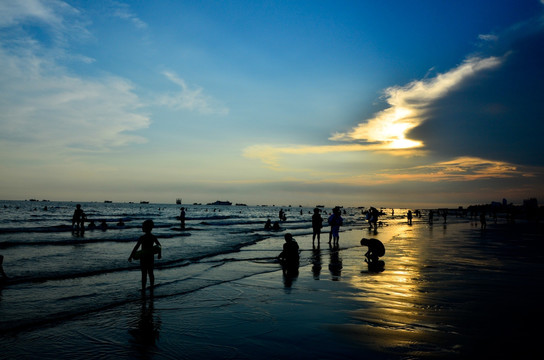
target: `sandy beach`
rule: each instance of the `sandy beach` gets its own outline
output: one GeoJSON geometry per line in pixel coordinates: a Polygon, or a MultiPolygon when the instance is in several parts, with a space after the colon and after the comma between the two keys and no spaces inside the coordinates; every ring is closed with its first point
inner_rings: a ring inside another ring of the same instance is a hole
{"type": "Polygon", "coordinates": [[[202,283],[196,291],[192,285],[175,293],[164,290],[170,285],[160,278],[163,270],[156,271],[157,287],[153,298],[140,299],[135,292],[133,301],[54,323],[2,336],[2,359],[25,358],[60,359],[68,358],[239,359],[267,358],[272,359],[325,359],[354,358],[385,359],[436,358],[503,358],[541,352],[538,340],[540,323],[544,318],[541,303],[544,274],[542,226],[519,224],[492,224],[483,232],[476,223],[465,222],[449,225],[416,223],[412,226],[402,224],[380,228],[376,235],[364,229],[341,232],[339,251],[330,248],[323,238],[320,249],[312,249],[311,236],[295,237],[302,250],[298,276],[285,278],[278,264],[270,260],[271,253],[279,253],[283,242],[277,238],[267,239],[230,256],[226,267],[223,254],[206,261],[224,265],[213,267],[201,273],[184,274],[179,269],[180,282],[198,281],[202,283]],[[364,259],[365,249],[358,243],[363,236],[381,239],[386,248],[384,272],[369,272],[364,259]]]}

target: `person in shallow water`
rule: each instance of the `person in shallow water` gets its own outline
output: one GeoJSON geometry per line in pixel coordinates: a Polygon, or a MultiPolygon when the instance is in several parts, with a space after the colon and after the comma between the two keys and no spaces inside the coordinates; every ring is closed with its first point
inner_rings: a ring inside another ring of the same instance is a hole
{"type": "Polygon", "coordinates": [[[291,233],[284,234],[285,242],[283,246],[283,251],[279,254],[278,259],[282,267],[284,278],[286,282],[286,287],[290,287],[292,280],[298,276],[299,260],[299,247],[297,243],[293,238],[291,233]]]}
{"type": "Polygon", "coordinates": [[[362,246],[367,246],[369,250],[365,253],[365,257],[367,258],[369,262],[373,262],[378,261],[380,257],[384,256],[385,252],[385,248],[383,244],[380,240],[372,238],[371,239],[363,238],[360,242],[362,246]]]}
{"type": "Polygon", "coordinates": [[[157,238],[151,233],[154,226],[153,221],[149,219],[144,221],[142,225],[142,230],[145,234],[139,238],[128,259],[129,263],[134,259],[140,258],[141,277],[142,285],[142,294],[145,294],[147,278],[149,275],[150,285],[150,292],[153,293],[154,281],[154,275],[153,271],[154,265],[154,255],[156,251],[158,254],[158,259],[161,259],[161,245],[157,238]],[[140,252],[137,251],[140,246],[142,248],[140,252]]]}
{"type": "Polygon", "coordinates": [[[80,204],[77,204],[73,214],[72,222],[72,226],[73,230],[76,225],[75,230],[84,230],[83,221],[84,214],[83,209],[82,209],[80,204]]]}
{"type": "Polygon", "coordinates": [[[368,264],[369,271],[374,272],[380,272],[384,271],[385,262],[378,259],[385,255],[385,248],[383,244],[380,240],[372,238],[370,239],[364,238],[360,241],[362,246],[367,246],[368,250],[365,254],[366,259],[365,260],[368,264]]]}
{"type": "Polygon", "coordinates": [[[297,242],[293,238],[291,233],[284,234],[285,242],[283,246],[283,251],[279,254],[278,258],[282,263],[290,265],[298,264],[299,260],[299,247],[297,242]]]}
{"type": "Polygon", "coordinates": [[[320,214],[320,209],[318,208],[314,208],[314,213],[312,216],[312,231],[313,229],[312,242],[313,246],[315,246],[315,240],[317,236],[318,244],[318,248],[320,245],[320,239],[321,229],[323,226],[323,220],[320,214]]]}

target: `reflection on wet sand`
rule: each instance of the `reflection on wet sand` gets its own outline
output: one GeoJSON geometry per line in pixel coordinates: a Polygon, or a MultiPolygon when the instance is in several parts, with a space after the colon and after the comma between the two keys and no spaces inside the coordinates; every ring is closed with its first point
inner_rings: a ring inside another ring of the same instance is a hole
{"type": "Polygon", "coordinates": [[[361,261],[361,272],[348,280],[357,291],[354,297],[360,306],[350,313],[352,322],[338,329],[356,341],[379,353],[395,358],[507,358],[519,358],[540,349],[539,323],[544,322],[544,313],[541,309],[540,300],[544,294],[541,285],[544,274],[542,263],[542,230],[511,227],[505,227],[482,236],[481,232],[449,225],[446,229],[441,226],[439,232],[429,227],[401,227],[395,235],[382,239],[387,249],[385,260],[387,265],[385,271],[380,273],[369,272],[367,266],[361,261]]]}
{"type": "Polygon", "coordinates": [[[428,251],[430,239],[416,237],[413,230],[401,232],[388,242],[388,251],[385,257],[387,265],[385,271],[378,273],[368,270],[365,263],[360,276],[352,277],[352,285],[360,290],[357,300],[365,304],[362,308],[353,312],[352,317],[361,323],[350,325],[345,329],[353,336],[375,350],[381,352],[420,356],[427,354],[447,356],[456,352],[455,329],[448,326],[448,318],[452,315],[446,299],[437,294],[427,275],[433,261],[430,257],[436,255],[428,251]]]}

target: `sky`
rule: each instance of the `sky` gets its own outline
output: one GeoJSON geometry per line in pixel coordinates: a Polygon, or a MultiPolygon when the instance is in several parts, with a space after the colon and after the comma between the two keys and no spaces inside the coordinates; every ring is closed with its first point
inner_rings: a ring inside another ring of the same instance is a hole
{"type": "Polygon", "coordinates": [[[544,0],[373,1],[321,0],[295,1],[199,1],[193,0],[119,1],[3,0],[0,9],[0,200],[32,199],[172,203],[179,197],[186,203],[226,200],[250,205],[428,207],[456,207],[506,200],[518,204],[531,197],[544,204],[544,80],[544,0]]]}

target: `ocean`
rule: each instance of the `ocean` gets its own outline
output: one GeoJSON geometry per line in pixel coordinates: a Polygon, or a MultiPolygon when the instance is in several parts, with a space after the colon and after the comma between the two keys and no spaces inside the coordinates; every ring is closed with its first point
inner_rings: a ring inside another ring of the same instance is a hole
{"type": "Polygon", "coordinates": [[[345,208],[339,249],[327,246],[329,227],[324,224],[320,247],[312,247],[311,207],[180,205],[172,204],[80,203],[89,221],[106,222],[108,228],[74,232],[70,225],[76,202],[0,201],[0,254],[4,256],[4,269],[10,280],[0,286],[0,359],[106,359],[131,358],[152,359],[241,359],[264,358],[300,359],[311,358],[332,359],[361,357],[383,359],[460,358],[499,358],[542,351],[539,345],[540,324],[544,319],[541,303],[544,272],[544,239],[542,226],[521,220],[512,225],[503,218],[489,219],[487,229],[481,230],[479,220],[449,214],[446,223],[436,215],[433,225],[428,224],[426,211],[409,226],[404,209],[385,209],[378,232],[370,231],[360,208],[345,208]],[[155,295],[142,300],[139,262],[127,262],[146,218],[155,221],[154,233],[162,244],[162,259],[155,262],[155,295]],[[277,261],[286,231],[292,233],[302,252],[297,276],[286,276],[277,261]],[[364,261],[365,248],[359,244],[361,237],[377,237],[386,247],[384,271],[372,272],[364,261]],[[264,230],[266,219],[277,220],[280,208],[287,214],[278,231],[264,230]],[[180,206],[186,207],[186,229],[180,230],[180,206]]]}
{"type": "MultiPolygon", "coordinates": [[[[154,263],[160,274],[157,278],[157,296],[164,296],[194,291],[208,285],[207,281],[192,281],[190,286],[186,280],[220,265],[228,267],[229,254],[267,239],[273,239],[277,244],[262,258],[252,259],[257,262],[273,262],[281,249],[285,232],[290,232],[295,236],[311,234],[311,216],[314,208],[295,207],[153,204],[80,202],[87,219],[84,233],[72,231],[71,219],[76,206],[76,202],[1,201],[0,206],[0,252],[4,257],[4,269],[10,279],[8,296],[3,297],[0,306],[0,333],[48,323],[133,301],[138,295],[140,273],[138,261],[127,262],[131,251],[142,232],[141,228],[143,220],[152,219],[155,225],[153,232],[158,238],[163,248],[163,257],[154,263]],[[281,221],[281,229],[277,231],[263,230],[267,218],[277,222],[280,209],[287,215],[286,221],[281,221]],[[181,231],[179,218],[181,205],[186,208],[186,228],[181,231]],[[87,228],[92,219],[98,227],[92,231],[87,228]],[[99,226],[104,220],[108,226],[104,231],[99,226]],[[117,225],[122,219],[124,226],[117,225]]],[[[344,229],[362,226],[365,221],[360,209],[344,209],[344,229]]],[[[246,276],[253,275],[250,270],[246,276]]],[[[330,213],[331,209],[323,209],[330,213]]]]}

